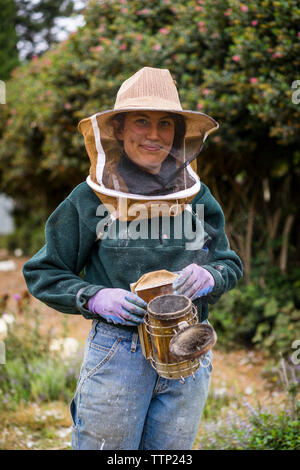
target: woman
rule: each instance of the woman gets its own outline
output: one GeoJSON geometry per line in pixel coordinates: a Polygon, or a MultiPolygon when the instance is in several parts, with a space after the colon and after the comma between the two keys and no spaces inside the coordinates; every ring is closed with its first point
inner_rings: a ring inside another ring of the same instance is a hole
{"type": "Polygon", "coordinates": [[[71,409],[73,424],[72,443],[73,449],[191,449],[197,432],[208,392],[211,368],[200,367],[193,378],[189,376],[184,383],[159,377],[142,353],[137,331],[146,311],[146,303],[138,296],[130,292],[130,284],[136,282],[143,274],[162,269],[180,273],[174,283],[175,292],[190,297],[197,308],[200,322],[208,321],[208,305],[216,302],[224,292],[234,287],[243,273],[240,258],[230,248],[224,229],[224,215],[219,205],[195,172],[195,159],[200,152],[207,136],[218,128],[216,121],[202,113],[182,110],[175,85],[168,70],[145,67],[124,82],[118,93],[114,109],[96,114],[81,121],[79,125],[91,163],[90,174],[85,182],[79,184],[51,215],[46,224],[46,244],[24,267],[23,272],[30,292],[44,303],[64,313],[81,314],[87,319],[93,320],[86,344],[84,359],[71,409]],[[197,217],[197,204],[204,208],[203,236],[191,242],[184,229],[179,236],[176,228],[192,220],[194,228],[202,222],[197,217]],[[78,275],[84,270],[83,278],[78,275]]]}

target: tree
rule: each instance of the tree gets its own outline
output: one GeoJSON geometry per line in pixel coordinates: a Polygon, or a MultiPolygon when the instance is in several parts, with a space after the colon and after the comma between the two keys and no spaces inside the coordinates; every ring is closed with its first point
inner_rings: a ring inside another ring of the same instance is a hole
{"type": "Polygon", "coordinates": [[[169,69],[177,83],[183,108],[196,109],[212,115],[220,124],[220,130],[209,138],[198,160],[200,178],[209,185],[225,210],[228,232],[232,246],[243,257],[246,281],[250,279],[252,269],[258,265],[262,270],[277,266],[283,273],[294,267],[293,259],[300,259],[300,243],[299,232],[300,214],[297,201],[300,167],[299,107],[292,100],[292,85],[300,68],[300,42],[297,19],[300,13],[297,0],[256,0],[247,5],[239,0],[190,0],[184,3],[179,0],[152,0],[151,5],[145,0],[99,1],[91,0],[85,12],[86,25],[69,37],[68,41],[18,69],[9,86],[9,103],[2,111],[2,125],[0,129],[0,169],[7,194],[19,198],[26,214],[44,206],[47,215],[88,171],[89,163],[77,125],[79,120],[96,112],[113,107],[117,90],[123,81],[143,66],[164,67],[169,69]]]}
{"type": "Polygon", "coordinates": [[[13,0],[0,0],[1,17],[0,18],[0,42],[1,46],[0,51],[0,80],[7,80],[9,77],[11,72],[19,63],[17,47],[17,37],[15,29],[16,15],[17,15],[15,3],[13,0]]]}

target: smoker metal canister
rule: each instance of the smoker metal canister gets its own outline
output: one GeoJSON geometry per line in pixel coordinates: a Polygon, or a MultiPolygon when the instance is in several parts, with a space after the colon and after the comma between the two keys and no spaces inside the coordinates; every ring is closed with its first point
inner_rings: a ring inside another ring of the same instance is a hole
{"type": "Polygon", "coordinates": [[[149,303],[147,309],[147,314],[144,320],[145,327],[147,334],[151,341],[152,350],[149,358],[152,365],[160,376],[171,379],[181,379],[193,375],[200,366],[198,358],[195,358],[181,361],[174,357],[170,350],[169,346],[171,341],[181,330],[198,323],[198,316],[197,311],[191,300],[186,296],[171,294],[165,294],[152,299],[149,303]]]}
{"type": "MultiPolygon", "coordinates": [[[[158,296],[165,294],[169,294],[173,293],[173,289],[172,284],[173,280],[170,282],[169,280],[157,285],[149,285],[140,287],[140,286],[135,287],[135,283],[130,285],[132,291],[136,293],[140,297],[147,303],[158,296]]],[[[151,357],[151,337],[147,332],[145,323],[141,323],[138,327],[139,336],[143,355],[149,361],[151,357]]],[[[173,273],[169,273],[170,275],[173,273]]]]}

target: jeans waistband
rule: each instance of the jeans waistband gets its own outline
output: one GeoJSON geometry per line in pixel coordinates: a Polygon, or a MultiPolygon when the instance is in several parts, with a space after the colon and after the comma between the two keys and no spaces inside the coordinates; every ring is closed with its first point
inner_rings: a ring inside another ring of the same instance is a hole
{"type": "MultiPolygon", "coordinates": [[[[138,327],[136,326],[132,326],[119,324],[115,324],[110,322],[107,322],[104,318],[100,317],[98,318],[100,319],[94,320],[98,323],[102,324],[106,326],[113,331],[115,330],[117,333],[117,330],[120,330],[126,333],[126,337],[128,334],[129,333],[138,333],[138,327]]],[[[209,323],[207,317],[206,319],[200,322],[201,323],[209,323]]]]}
{"type": "Polygon", "coordinates": [[[138,327],[136,326],[132,326],[119,324],[115,324],[111,322],[107,322],[104,318],[100,317],[100,318],[96,320],[98,322],[107,326],[111,329],[114,329],[123,331],[127,333],[131,333],[138,332],[138,327]]]}

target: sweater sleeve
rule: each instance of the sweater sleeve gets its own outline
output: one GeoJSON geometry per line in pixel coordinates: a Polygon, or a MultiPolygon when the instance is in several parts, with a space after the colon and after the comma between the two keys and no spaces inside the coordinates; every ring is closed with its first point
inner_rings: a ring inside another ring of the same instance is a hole
{"type": "Polygon", "coordinates": [[[80,219],[77,209],[73,203],[67,198],[59,205],[46,222],[45,231],[46,244],[23,266],[23,273],[29,292],[35,297],[50,307],[63,313],[80,314],[89,319],[95,317],[84,306],[88,299],[104,286],[93,285],[83,280],[79,275],[86,263],[95,240],[95,233],[80,219]]]}
{"type": "Polygon", "coordinates": [[[243,269],[242,262],[238,255],[231,248],[225,232],[225,218],[221,207],[211,193],[207,186],[203,185],[202,197],[195,202],[204,204],[204,229],[211,238],[209,246],[210,256],[210,260],[202,267],[209,271],[214,278],[215,284],[212,291],[206,298],[208,303],[213,304],[217,302],[223,293],[235,287],[238,281],[243,276],[243,269]]]}

